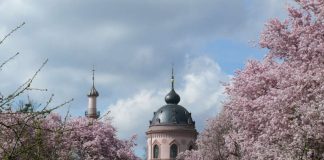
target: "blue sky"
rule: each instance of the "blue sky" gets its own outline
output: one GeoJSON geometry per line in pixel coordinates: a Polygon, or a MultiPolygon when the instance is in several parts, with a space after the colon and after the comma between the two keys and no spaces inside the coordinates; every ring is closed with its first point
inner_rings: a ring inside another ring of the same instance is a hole
{"type": "Polygon", "coordinates": [[[267,51],[266,49],[262,49],[256,46],[251,42],[245,43],[238,41],[231,40],[225,39],[219,39],[214,41],[209,44],[204,48],[202,48],[203,51],[209,53],[218,52],[225,53],[227,54],[210,54],[210,55],[213,59],[217,60],[218,64],[221,66],[223,71],[228,74],[234,75],[235,71],[242,69],[247,60],[252,59],[257,59],[259,60],[263,58],[267,51]]]}
{"type": "Polygon", "coordinates": [[[154,111],[164,104],[164,96],[169,90],[171,63],[175,63],[176,89],[182,99],[180,103],[191,112],[199,130],[203,128],[206,119],[217,115],[226,96],[223,93],[224,89],[220,82],[228,82],[236,70],[242,69],[248,59],[261,59],[267,51],[258,47],[259,35],[268,19],[276,17],[283,19],[286,15],[285,9],[290,0],[190,0],[178,0],[174,1],[160,0],[151,0],[135,1],[131,0],[117,1],[107,1],[99,0],[87,1],[65,0],[52,1],[48,0],[1,0],[0,5],[0,35],[3,36],[20,23],[26,22],[25,26],[14,34],[0,46],[0,60],[4,60],[17,52],[22,53],[16,59],[4,67],[0,74],[0,93],[8,94],[31,75],[47,57],[49,62],[33,84],[36,88],[48,88],[48,93],[31,91],[20,97],[24,99],[28,95],[37,102],[44,103],[52,92],[55,96],[53,105],[61,103],[71,98],[75,98],[73,102],[57,112],[64,114],[69,106],[71,116],[83,116],[87,105],[87,99],[86,95],[91,86],[91,74],[92,64],[96,69],[96,87],[100,94],[98,98],[98,108],[102,113],[109,111],[120,137],[126,138],[134,134],[138,134],[136,153],[141,156],[145,142],[145,132],[154,111]]]}

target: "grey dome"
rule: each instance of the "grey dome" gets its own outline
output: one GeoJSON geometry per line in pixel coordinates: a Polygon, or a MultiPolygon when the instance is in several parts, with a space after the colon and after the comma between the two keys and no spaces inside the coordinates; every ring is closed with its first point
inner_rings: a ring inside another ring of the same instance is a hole
{"type": "Polygon", "coordinates": [[[154,113],[153,119],[150,122],[150,126],[157,125],[194,125],[195,123],[192,119],[191,114],[183,107],[179,105],[175,104],[168,104],[163,106],[155,112],[154,113]]]}

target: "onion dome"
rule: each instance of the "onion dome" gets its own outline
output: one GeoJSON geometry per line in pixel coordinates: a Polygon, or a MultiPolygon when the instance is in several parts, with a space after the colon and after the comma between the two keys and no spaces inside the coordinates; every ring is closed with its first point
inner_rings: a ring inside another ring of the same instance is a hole
{"type": "Polygon", "coordinates": [[[154,114],[153,118],[150,122],[150,126],[170,125],[193,126],[195,125],[195,122],[192,120],[191,113],[187,111],[187,109],[182,106],[177,104],[180,102],[180,96],[175,92],[174,87],[174,82],[173,67],[172,69],[171,86],[171,90],[165,97],[165,101],[167,104],[158,109],[154,114]]]}
{"type": "Polygon", "coordinates": [[[95,89],[94,80],[94,71],[95,71],[93,68],[92,72],[93,70],[92,83],[93,81],[92,85],[93,84],[91,89],[88,95],[88,97],[98,97],[99,95],[98,91],[95,89]]]}
{"type": "Polygon", "coordinates": [[[180,96],[176,93],[174,89],[170,89],[172,90],[165,96],[165,102],[168,104],[178,104],[180,101],[180,96]]]}

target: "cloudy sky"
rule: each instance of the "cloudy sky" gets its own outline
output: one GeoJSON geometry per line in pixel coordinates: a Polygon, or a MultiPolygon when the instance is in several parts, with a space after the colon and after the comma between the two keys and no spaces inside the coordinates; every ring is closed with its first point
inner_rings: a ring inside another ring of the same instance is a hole
{"type": "MultiPolygon", "coordinates": [[[[265,22],[271,18],[278,17],[282,20],[286,15],[285,9],[291,0],[150,0],[94,0],[90,1],[82,0],[0,0],[0,34],[1,38],[22,22],[27,22],[24,26],[7,39],[0,47],[0,61],[4,60],[17,52],[21,53],[15,60],[6,65],[0,73],[0,92],[4,95],[8,94],[32,75],[46,58],[50,59],[48,63],[34,82],[32,87],[41,88],[47,88],[49,92],[28,92],[31,98],[40,103],[45,102],[52,92],[55,96],[53,104],[59,104],[74,97],[73,102],[65,108],[70,108],[71,116],[83,116],[87,105],[87,99],[86,95],[91,86],[91,68],[95,64],[96,74],[96,87],[100,94],[98,98],[98,107],[101,113],[109,111],[120,137],[127,138],[134,134],[138,134],[136,153],[141,156],[145,142],[145,131],[154,111],[165,104],[164,98],[170,87],[170,78],[171,64],[174,63],[176,80],[176,91],[182,96],[180,104],[184,106],[191,112],[199,130],[203,128],[206,118],[215,116],[221,108],[224,99],[223,88],[221,82],[228,82],[235,71],[243,68],[247,59],[261,59],[267,52],[256,45],[265,22]]],[[[62,109],[57,112],[64,113],[67,109],[62,109]]]]}

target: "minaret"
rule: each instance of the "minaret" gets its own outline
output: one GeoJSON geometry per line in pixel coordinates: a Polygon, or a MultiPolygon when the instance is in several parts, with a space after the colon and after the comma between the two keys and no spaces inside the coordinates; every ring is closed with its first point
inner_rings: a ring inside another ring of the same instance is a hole
{"type": "Polygon", "coordinates": [[[85,116],[89,118],[93,118],[96,119],[100,116],[100,112],[98,110],[97,112],[96,103],[96,99],[99,95],[99,94],[95,88],[94,81],[94,73],[95,71],[93,66],[92,75],[92,87],[88,95],[87,94],[88,98],[88,107],[86,113],[85,111],[85,116]]]}

